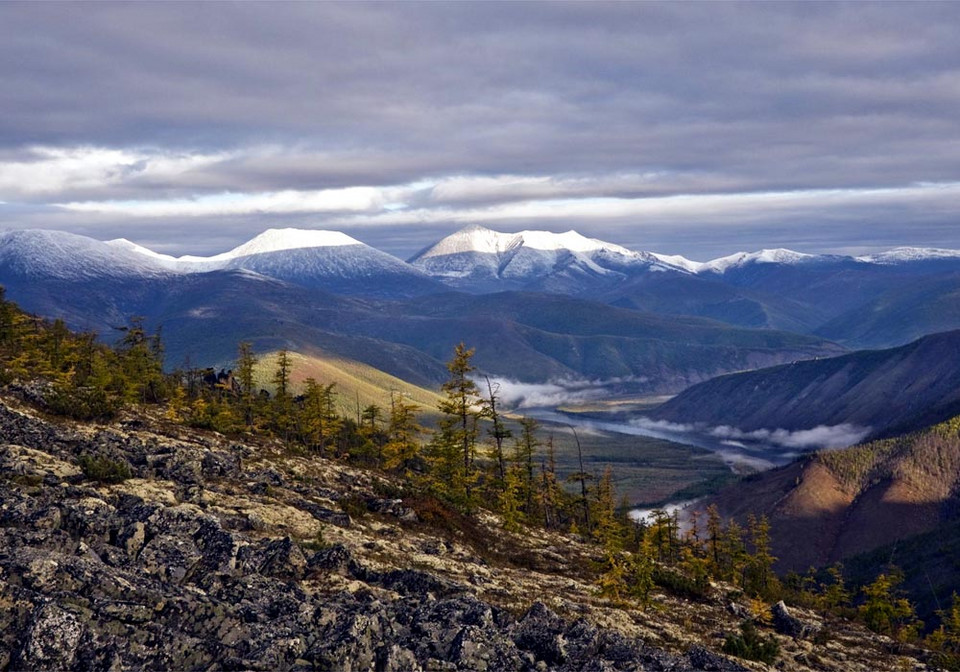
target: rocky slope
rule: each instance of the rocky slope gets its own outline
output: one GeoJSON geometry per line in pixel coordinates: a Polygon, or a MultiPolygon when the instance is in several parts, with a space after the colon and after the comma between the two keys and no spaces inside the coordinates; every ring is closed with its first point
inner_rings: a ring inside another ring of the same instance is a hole
{"type": "MultiPolygon", "coordinates": [[[[596,549],[572,538],[538,531],[518,535],[501,532],[497,518],[461,519],[421,501],[393,499],[395,485],[382,477],[315,457],[291,454],[270,443],[237,443],[216,435],[190,432],[159,419],[128,415],[110,426],[80,425],[47,418],[5,396],[0,411],[0,670],[172,669],[181,670],[761,670],[765,666],[716,655],[724,634],[735,630],[745,611],[719,586],[708,600],[695,604],[660,594],[647,612],[616,606],[596,596],[589,567],[596,549]]],[[[829,622],[816,644],[780,618],[781,670],[844,670],[927,669],[918,659],[889,653],[888,641],[841,621],[829,622]]]]}

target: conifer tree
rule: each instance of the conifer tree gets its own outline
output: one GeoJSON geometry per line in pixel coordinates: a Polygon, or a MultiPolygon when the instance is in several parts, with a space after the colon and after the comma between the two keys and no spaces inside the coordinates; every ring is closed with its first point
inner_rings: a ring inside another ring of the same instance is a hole
{"type": "Polygon", "coordinates": [[[504,440],[512,436],[511,430],[506,427],[499,409],[499,384],[491,383],[490,378],[485,376],[487,395],[482,399],[483,411],[484,416],[490,418],[492,425],[488,431],[494,442],[494,456],[498,471],[498,477],[501,483],[505,481],[506,473],[505,456],[503,446],[504,440]]]}
{"type": "Polygon", "coordinates": [[[304,427],[305,443],[312,449],[324,455],[342,428],[343,422],[336,412],[336,402],[335,383],[323,385],[311,377],[306,380],[301,416],[304,427]]]}
{"type": "Polygon", "coordinates": [[[385,457],[385,465],[387,469],[399,472],[409,478],[419,457],[420,449],[420,440],[423,430],[416,417],[416,406],[405,401],[399,394],[391,393],[391,407],[387,430],[388,439],[383,448],[385,457]]]}
{"type": "Polygon", "coordinates": [[[776,582],[776,578],[772,568],[777,559],[771,554],[770,539],[770,525],[765,515],[758,518],[751,513],[748,517],[748,529],[751,540],[752,552],[748,560],[747,577],[745,589],[755,595],[766,596],[770,593],[776,582]]]}
{"type": "Polygon", "coordinates": [[[253,425],[254,420],[256,397],[254,374],[257,361],[252,349],[252,345],[248,342],[241,342],[238,346],[238,356],[236,365],[237,371],[237,379],[239,387],[239,403],[244,422],[249,428],[253,425]]]}
{"type": "Polygon", "coordinates": [[[163,397],[163,381],[162,362],[163,349],[159,333],[152,336],[145,331],[143,316],[131,317],[129,326],[121,328],[124,334],[119,343],[118,347],[126,399],[132,402],[159,402],[163,397]]]}
{"type": "Polygon", "coordinates": [[[455,347],[454,356],[446,365],[451,377],[441,387],[447,398],[439,402],[439,408],[455,433],[461,449],[464,473],[471,473],[475,452],[478,413],[475,409],[478,399],[478,388],[469,375],[475,368],[471,363],[471,359],[475,353],[475,349],[468,349],[462,342],[455,347]]]}
{"type": "Polygon", "coordinates": [[[859,609],[859,613],[867,627],[876,632],[888,635],[898,641],[903,642],[916,637],[923,624],[916,617],[915,609],[897,588],[902,581],[902,575],[897,567],[888,572],[881,573],[874,582],[866,586],[862,590],[865,600],[859,609]]]}
{"type": "Polygon", "coordinates": [[[275,391],[272,406],[274,428],[283,439],[288,440],[294,423],[292,397],[290,391],[290,380],[292,365],[287,349],[282,349],[277,353],[276,366],[273,377],[275,391]]]}
{"type": "Polygon", "coordinates": [[[549,435],[547,442],[547,450],[546,459],[541,461],[541,482],[540,486],[541,502],[543,512],[544,528],[553,529],[559,526],[559,512],[563,499],[564,493],[557,480],[555,450],[553,436],[549,435]]]}
{"type": "Polygon", "coordinates": [[[479,414],[476,409],[478,388],[469,375],[475,369],[470,361],[475,352],[461,343],[456,346],[453,358],[446,364],[451,377],[441,387],[446,396],[437,406],[443,415],[437,424],[437,430],[430,444],[428,454],[432,468],[431,480],[434,490],[455,504],[469,510],[473,505],[473,490],[477,477],[474,465],[479,414]]]}
{"type": "Polygon", "coordinates": [[[524,509],[528,516],[534,516],[534,457],[540,442],[536,436],[539,425],[535,419],[524,417],[521,421],[521,434],[515,442],[513,460],[519,471],[520,477],[522,498],[524,509]]]}

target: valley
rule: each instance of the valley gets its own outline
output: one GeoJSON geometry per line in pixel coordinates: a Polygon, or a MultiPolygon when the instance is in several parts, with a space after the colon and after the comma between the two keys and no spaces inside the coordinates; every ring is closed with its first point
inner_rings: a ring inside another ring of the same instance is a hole
{"type": "Polygon", "coordinates": [[[960,39],[960,2],[485,2],[481,0],[417,2],[19,2],[0,4],[0,672],[960,672],[960,39]]]}

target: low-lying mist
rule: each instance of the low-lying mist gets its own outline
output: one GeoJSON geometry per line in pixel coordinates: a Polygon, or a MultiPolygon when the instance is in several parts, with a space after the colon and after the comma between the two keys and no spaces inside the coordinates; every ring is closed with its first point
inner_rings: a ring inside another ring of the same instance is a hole
{"type": "Polygon", "coordinates": [[[679,433],[693,433],[711,436],[722,440],[729,445],[736,445],[735,442],[744,441],[772,444],[786,448],[807,449],[816,449],[843,448],[860,442],[870,434],[871,428],[845,423],[832,426],[820,425],[810,429],[790,430],[780,428],[746,431],[727,425],[711,427],[700,424],[685,424],[639,417],[630,421],[630,424],[646,429],[679,433]]]}
{"type": "MultiPolygon", "coordinates": [[[[517,409],[547,407],[551,408],[566,404],[577,404],[600,400],[609,397],[613,386],[634,383],[644,383],[649,380],[645,377],[627,377],[599,380],[569,379],[557,380],[544,383],[526,383],[503,378],[490,377],[489,381],[505,406],[517,409]]],[[[487,378],[474,379],[484,397],[487,393],[487,378]]]]}

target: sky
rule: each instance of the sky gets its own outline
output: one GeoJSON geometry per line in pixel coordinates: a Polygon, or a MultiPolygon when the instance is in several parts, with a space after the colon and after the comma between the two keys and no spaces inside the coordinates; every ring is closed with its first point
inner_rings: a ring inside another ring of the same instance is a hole
{"type": "Polygon", "coordinates": [[[57,228],[103,239],[125,237],[164,253],[208,254],[224,251],[273,226],[336,229],[403,258],[463,226],[479,224],[502,231],[570,229],[629,247],[703,260],[742,250],[783,247],[809,252],[865,253],[902,245],[960,248],[960,3],[546,3],[28,3],[0,2],[0,228],[57,228]]]}

